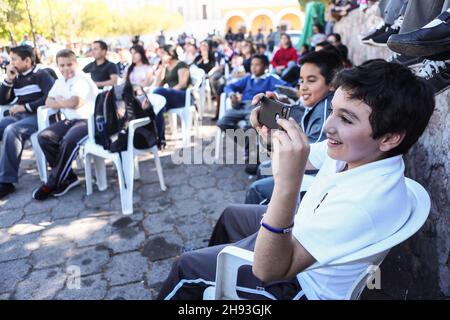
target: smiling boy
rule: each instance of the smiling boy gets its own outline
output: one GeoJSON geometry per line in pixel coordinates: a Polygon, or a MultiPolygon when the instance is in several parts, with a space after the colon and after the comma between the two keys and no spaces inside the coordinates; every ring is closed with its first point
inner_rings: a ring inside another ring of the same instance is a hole
{"type": "Polygon", "coordinates": [[[51,168],[47,183],[43,184],[33,192],[33,198],[37,200],[45,200],[51,195],[56,197],[61,196],[80,184],[76,175],[71,168],[72,161],[77,157],[80,145],[84,142],[88,135],[87,122],[88,115],[93,111],[97,88],[95,84],[86,74],[78,72],[77,59],[73,51],[67,49],[63,49],[56,54],[56,61],[63,78],[57,80],[48,95],[46,102],[47,107],[60,111],[64,114],[65,120],[55,123],[39,133],[38,138],[39,143],[51,168]]]}
{"type": "MultiPolygon", "coordinates": [[[[254,299],[343,299],[354,282],[368,268],[369,262],[355,262],[336,267],[326,266],[329,262],[358,251],[395,233],[409,217],[411,210],[404,177],[404,163],[402,157],[423,133],[433,112],[435,103],[432,90],[408,69],[400,65],[375,59],[353,69],[341,71],[334,82],[336,92],[332,101],[333,111],[324,128],[328,140],[310,146],[306,136],[294,119],[279,119],[279,125],[285,130],[278,130],[272,134],[273,154],[274,192],[269,206],[234,206],[226,209],[216,225],[210,244],[214,246],[183,254],[176,262],[160,293],[159,298],[200,299],[205,288],[214,284],[217,254],[229,243],[241,248],[254,251],[254,268],[241,268],[237,282],[239,295],[254,299]],[[304,171],[308,169],[320,170],[297,210],[297,202],[304,171]],[[304,271],[317,261],[323,268],[304,271]]],[[[258,107],[251,116],[253,125],[263,138],[267,138],[268,130],[257,122],[258,107]]]]}

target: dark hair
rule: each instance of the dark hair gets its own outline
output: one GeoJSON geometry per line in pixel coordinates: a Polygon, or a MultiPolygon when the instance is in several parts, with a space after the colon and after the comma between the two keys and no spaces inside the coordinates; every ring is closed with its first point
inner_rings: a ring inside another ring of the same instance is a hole
{"type": "Polygon", "coordinates": [[[288,48],[291,48],[292,47],[292,43],[291,38],[287,33],[282,33],[280,36],[280,40],[281,38],[281,37],[285,36],[287,37],[289,41],[288,46],[288,48]]]}
{"type": "Polygon", "coordinates": [[[56,60],[57,62],[59,58],[70,58],[76,60],[76,55],[72,50],[68,49],[63,49],[59,51],[58,51],[56,55],[56,60]]]}
{"type": "Polygon", "coordinates": [[[307,54],[299,60],[300,65],[304,64],[309,63],[316,65],[320,70],[320,74],[325,78],[326,84],[330,84],[338,71],[342,69],[343,65],[342,61],[339,55],[335,53],[324,50],[322,50],[315,52],[311,52],[307,54]]]}
{"type": "Polygon", "coordinates": [[[176,51],[176,47],[173,45],[164,45],[163,48],[164,51],[167,52],[172,59],[176,60],[180,59],[178,57],[178,53],[176,51]]]}
{"type": "Polygon", "coordinates": [[[262,62],[265,67],[268,67],[270,62],[269,61],[268,57],[266,55],[262,54],[254,54],[251,59],[253,60],[254,59],[258,59],[262,62]]]}
{"type": "Polygon", "coordinates": [[[103,40],[97,40],[92,43],[96,44],[95,43],[99,44],[100,48],[105,51],[109,50],[108,49],[108,45],[107,47],[106,41],[105,43],[103,40]]]}
{"type": "MultiPolygon", "coordinates": [[[[146,55],[146,53],[144,47],[140,45],[135,45],[130,48],[130,51],[133,50],[138,53],[139,53],[141,57],[142,63],[146,65],[150,65],[150,63],[146,55]]],[[[131,63],[131,64],[128,69],[126,77],[126,80],[129,81],[129,78],[136,65],[135,63],[131,63]]]]}
{"type": "Polygon", "coordinates": [[[330,42],[325,40],[325,41],[320,42],[315,45],[315,47],[319,46],[324,48],[332,44],[330,42]]]}
{"type": "Polygon", "coordinates": [[[20,45],[12,48],[11,48],[10,52],[11,52],[17,55],[23,60],[27,59],[25,58],[30,58],[33,66],[34,65],[36,64],[36,54],[34,48],[28,45],[20,45]]]}
{"type": "Polygon", "coordinates": [[[317,24],[313,24],[315,25],[313,26],[317,28],[319,33],[324,33],[324,28],[322,24],[316,23],[317,24]]]}
{"type": "Polygon", "coordinates": [[[263,43],[259,43],[261,44],[257,44],[257,48],[258,50],[261,49],[267,49],[267,45],[263,43]]]}
{"type": "Polygon", "coordinates": [[[334,37],[336,41],[337,42],[341,42],[341,37],[339,33],[332,33],[328,36],[334,36],[334,37]]]}
{"type": "Polygon", "coordinates": [[[336,77],[332,84],[336,87],[340,87],[347,92],[351,99],[361,100],[372,109],[369,119],[373,131],[372,138],[377,139],[388,133],[404,133],[405,137],[399,145],[388,153],[388,157],[397,155],[404,154],[410,149],[423,133],[433,112],[435,105],[435,99],[433,91],[424,80],[415,76],[407,67],[394,63],[390,63],[380,59],[367,61],[358,67],[341,71],[336,77]]]}

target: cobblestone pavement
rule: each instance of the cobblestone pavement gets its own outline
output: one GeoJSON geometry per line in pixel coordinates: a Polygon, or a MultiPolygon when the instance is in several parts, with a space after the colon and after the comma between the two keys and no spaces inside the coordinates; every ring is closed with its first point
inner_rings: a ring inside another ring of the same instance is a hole
{"type": "MultiPolygon", "coordinates": [[[[243,165],[204,164],[192,165],[173,163],[171,155],[179,141],[174,139],[162,154],[163,169],[168,191],[161,191],[153,161],[150,156],[142,158],[140,163],[141,179],[134,183],[134,215],[122,216],[116,170],[108,164],[108,189],[102,193],[94,188],[93,195],[85,196],[83,169],[78,171],[83,184],[63,197],[40,202],[33,200],[31,196],[33,189],[40,185],[38,174],[31,149],[25,149],[20,172],[20,180],[15,193],[0,201],[0,299],[151,299],[155,297],[175,258],[183,251],[206,246],[214,224],[225,207],[232,203],[243,203],[247,186],[252,182],[252,178],[245,174],[243,165]],[[81,277],[74,277],[79,270],[81,277]]],[[[201,135],[212,138],[216,128],[210,125],[201,127],[201,135]]]]}

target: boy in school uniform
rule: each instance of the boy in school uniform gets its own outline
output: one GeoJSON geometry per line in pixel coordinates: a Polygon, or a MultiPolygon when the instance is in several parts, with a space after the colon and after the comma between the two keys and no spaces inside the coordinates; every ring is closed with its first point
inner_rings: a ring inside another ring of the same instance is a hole
{"type": "MultiPolygon", "coordinates": [[[[410,216],[412,205],[407,194],[402,155],[408,152],[424,131],[433,112],[435,104],[433,91],[425,82],[418,78],[406,67],[381,60],[373,60],[355,68],[341,71],[333,83],[337,89],[332,101],[332,112],[324,128],[328,140],[309,145],[308,138],[294,119],[279,119],[278,124],[285,130],[277,130],[270,135],[273,153],[274,192],[269,206],[241,205],[226,208],[213,231],[209,247],[183,254],[175,263],[159,294],[159,299],[201,299],[205,288],[214,284],[217,254],[229,243],[254,252],[253,267],[243,267],[238,274],[238,295],[252,299],[343,299],[355,280],[368,268],[370,263],[358,261],[340,266],[326,266],[329,262],[356,252],[388,237],[400,229],[410,216]],[[298,198],[304,171],[319,168],[317,176],[297,209],[298,198]],[[323,268],[304,271],[316,262],[323,268]]],[[[268,139],[269,130],[258,122],[259,107],[254,109],[250,120],[263,139],[268,139]]]]}
{"type": "Polygon", "coordinates": [[[71,189],[81,184],[72,169],[72,161],[77,157],[80,146],[88,137],[87,120],[89,116],[93,111],[96,95],[98,90],[94,82],[86,74],[79,72],[75,53],[67,49],[63,49],[56,54],[56,61],[63,78],[57,80],[48,95],[46,102],[47,107],[61,111],[66,119],[55,123],[39,133],[38,138],[39,143],[51,168],[47,183],[43,184],[33,192],[33,198],[42,201],[51,196],[59,197],[65,194],[71,189]]]}

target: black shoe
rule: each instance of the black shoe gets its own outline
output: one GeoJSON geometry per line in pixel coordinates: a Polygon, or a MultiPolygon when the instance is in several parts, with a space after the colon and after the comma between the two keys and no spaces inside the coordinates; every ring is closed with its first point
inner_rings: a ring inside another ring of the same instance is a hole
{"type": "Polygon", "coordinates": [[[252,175],[256,175],[257,173],[257,171],[259,164],[246,164],[245,171],[247,174],[252,175]]]}
{"type": "Polygon", "coordinates": [[[53,192],[53,196],[55,197],[59,197],[62,196],[72,189],[80,185],[80,181],[78,179],[76,175],[72,175],[74,176],[70,176],[53,192]]]}
{"type": "Polygon", "coordinates": [[[418,57],[418,56],[427,57],[450,51],[450,9],[440,14],[436,19],[435,19],[423,27],[419,29],[406,33],[391,36],[388,41],[388,47],[393,51],[411,56],[418,57]]]}
{"type": "Polygon", "coordinates": [[[415,68],[421,66],[424,59],[425,58],[419,57],[412,57],[401,54],[394,53],[389,61],[390,62],[397,63],[411,68],[415,68]]]}
{"type": "Polygon", "coordinates": [[[9,194],[13,193],[15,190],[15,188],[13,184],[11,183],[0,183],[0,200],[9,194]]]}
{"type": "Polygon", "coordinates": [[[388,26],[384,23],[383,23],[379,25],[373,30],[371,32],[370,30],[368,34],[361,39],[362,43],[366,44],[367,41],[372,38],[381,34],[385,32],[385,31],[388,26]]]}
{"type": "Polygon", "coordinates": [[[403,21],[403,17],[399,17],[392,25],[384,24],[384,26],[380,28],[382,29],[377,29],[372,35],[366,36],[366,37],[362,39],[362,43],[365,44],[376,46],[383,46],[383,47],[387,46],[387,42],[390,36],[398,33],[400,30],[401,25],[403,21]]]}
{"type": "Polygon", "coordinates": [[[424,78],[433,88],[436,95],[439,94],[445,90],[450,86],[450,60],[444,61],[439,61],[425,60],[422,66],[416,74],[420,77],[424,78]]]}
{"type": "Polygon", "coordinates": [[[48,186],[49,185],[43,184],[38,188],[33,191],[32,197],[36,200],[43,201],[50,197],[52,195],[53,189],[48,186]]]}

